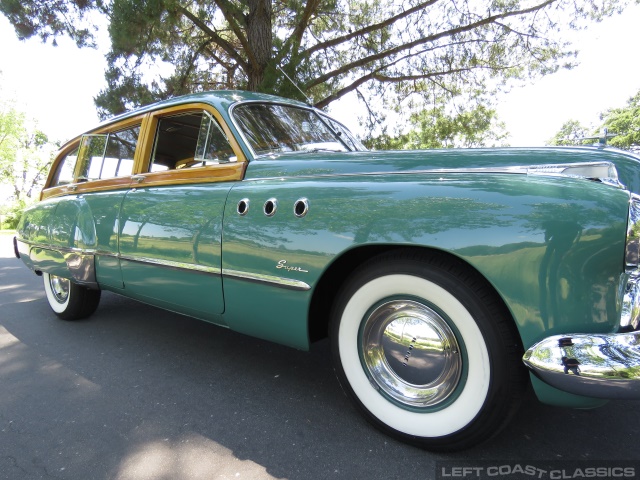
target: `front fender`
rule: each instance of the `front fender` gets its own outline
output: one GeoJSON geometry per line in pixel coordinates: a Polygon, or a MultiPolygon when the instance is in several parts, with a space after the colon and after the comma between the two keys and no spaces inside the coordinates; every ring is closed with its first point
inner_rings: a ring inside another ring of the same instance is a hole
{"type": "Polygon", "coordinates": [[[475,268],[492,284],[511,312],[526,348],[541,338],[568,330],[589,333],[609,332],[616,328],[619,317],[618,285],[622,271],[629,195],[626,191],[582,179],[500,174],[481,174],[414,175],[397,174],[256,180],[242,182],[231,190],[225,210],[223,253],[223,275],[230,273],[225,279],[228,324],[237,330],[303,348],[307,341],[306,323],[311,295],[322,276],[337,259],[362,246],[410,246],[437,249],[459,257],[475,268]],[[310,288],[298,291],[286,290],[286,309],[278,293],[279,279],[296,282],[310,288]],[[308,199],[309,211],[304,217],[297,217],[294,212],[295,202],[303,198],[308,199]],[[243,301],[243,290],[247,279],[254,282],[252,302],[243,301]],[[270,199],[277,201],[277,211],[271,216],[265,215],[264,204],[270,199]],[[249,203],[248,211],[238,214],[236,205],[242,200],[249,203]]]}

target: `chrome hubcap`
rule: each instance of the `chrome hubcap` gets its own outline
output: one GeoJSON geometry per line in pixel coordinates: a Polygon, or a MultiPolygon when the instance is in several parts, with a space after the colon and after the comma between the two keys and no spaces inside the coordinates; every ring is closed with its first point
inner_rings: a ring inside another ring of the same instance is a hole
{"type": "Polygon", "coordinates": [[[53,296],[58,303],[63,304],[68,300],[69,294],[70,281],[66,279],[52,275],[49,275],[49,282],[53,296]]]}
{"type": "Polygon", "coordinates": [[[361,351],[362,359],[372,384],[402,404],[417,407],[433,406],[443,401],[453,393],[461,377],[463,362],[458,344],[454,333],[442,316],[423,304],[408,300],[395,300],[379,305],[365,320],[361,342],[361,351]]]}

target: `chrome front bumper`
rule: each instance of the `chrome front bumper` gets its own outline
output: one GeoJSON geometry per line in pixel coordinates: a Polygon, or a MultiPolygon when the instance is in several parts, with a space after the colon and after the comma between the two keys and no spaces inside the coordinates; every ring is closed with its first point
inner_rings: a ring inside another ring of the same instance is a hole
{"type": "Polygon", "coordinates": [[[640,330],[628,333],[559,335],[547,338],[528,349],[523,358],[525,365],[539,378],[546,383],[563,391],[588,397],[608,399],[640,399],[640,330]]]}

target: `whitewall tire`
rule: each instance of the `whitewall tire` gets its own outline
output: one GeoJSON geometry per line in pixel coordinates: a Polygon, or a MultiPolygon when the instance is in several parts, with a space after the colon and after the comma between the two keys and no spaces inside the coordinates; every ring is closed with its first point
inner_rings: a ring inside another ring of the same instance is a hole
{"type": "Polygon", "coordinates": [[[511,318],[497,296],[478,274],[460,262],[442,255],[413,254],[406,252],[377,257],[354,272],[341,292],[332,315],[331,334],[334,365],[339,380],[356,405],[375,426],[404,441],[435,450],[454,450],[468,447],[490,437],[499,430],[517,406],[526,382],[525,371],[520,360],[522,350],[511,318]]]}
{"type": "Polygon", "coordinates": [[[101,291],[87,288],[76,284],[67,279],[43,272],[42,276],[47,300],[51,308],[58,317],[67,320],[75,320],[85,318],[91,315],[96,309],[100,301],[101,291]]]}

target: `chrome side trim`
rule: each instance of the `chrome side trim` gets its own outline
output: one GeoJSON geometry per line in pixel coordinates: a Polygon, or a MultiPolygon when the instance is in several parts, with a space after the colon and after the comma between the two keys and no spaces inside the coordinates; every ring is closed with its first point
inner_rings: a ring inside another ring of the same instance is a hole
{"type": "Polygon", "coordinates": [[[28,256],[29,261],[25,262],[30,268],[38,270],[37,266],[32,257],[31,252],[33,248],[56,252],[63,256],[74,282],[93,288],[98,288],[95,273],[95,255],[108,256],[132,262],[149,264],[216,275],[222,275],[248,281],[268,284],[283,288],[301,291],[307,291],[311,289],[310,285],[304,282],[288,278],[276,276],[251,273],[234,270],[160,259],[115,254],[112,252],[98,251],[91,249],[83,249],[43,245],[24,240],[15,240],[18,246],[22,244],[30,248],[19,249],[23,260],[28,256]]]}
{"type": "Polygon", "coordinates": [[[156,259],[145,257],[136,257],[121,255],[119,259],[139,263],[143,263],[185,270],[196,271],[216,275],[220,275],[228,277],[233,277],[238,279],[260,283],[264,283],[290,289],[303,291],[310,290],[310,286],[304,282],[293,279],[275,276],[256,274],[227,269],[221,269],[217,267],[213,267],[156,259]]]}
{"type": "MultiPolygon", "coordinates": [[[[529,175],[534,176],[553,176],[558,177],[581,178],[599,181],[604,184],[618,188],[625,188],[623,184],[619,182],[615,165],[610,162],[582,162],[573,164],[555,164],[526,166],[494,167],[483,167],[459,169],[446,168],[442,169],[429,169],[394,171],[383,171],[348,173],[336,173],[287,176],[277,176],[279,180],[294,178],[326,178],[345,177],[378,176],[383,175],[388,176],[422,174],[465,174],[469,173],[529,175]],[[609,176],[598,177],[596,174],[604,174],[605,170],[609,176]]],[[[259,181],[272,180],[277,177],[257,177],[248,179],[245,181],[259,181]]]]}
{"type": "Polygon", "coordinates": [[[226,276],[248,281],[273,285],[283,288],[305,291],[312,288],[304,282],[289,278],[251,273],[228,269],[222,269],[218,267],[213,267],[166,260],[143,257],[136,257],[125,255],[116,255],[119,259],[139,263],[143,263],[185,270],[196,271],[209,274],[226,276]]]}
{"type": "Polygon", "coordinates": [[[311,286],[304,282],[297,280],[288,278],[269,275],[251,273],[222,268],[222,273],[223,277],[230,277],[242,280],[259,283],[264,283],[288,289],[303,291],[307,291],[311,289],[311,286]]]}
{"type": "Polygon", "coordinates": [[[65,247],[56,245],[44,244],[23,239],[20,239],[16,242],[22,243],[29,246],[33,248],[39,248],[51,250],[56,251],[62,253],[72,253],[84,255],[92,255],[98,252],[94,249],[86,248],[86,249],[75,247],[65,247]]]}
{"type": "Polygon", "coordinates": [[[640,332],[636,331],[628,333],[608,334],[573,334],[552,336],[534,345],[526,351],[522,361],[536,376],[546,383],[565,392],[596,398],[613,399],[640,399],[640,332]]]}
{"type": "Polygon", "coordinates": [[[185,270],[195,271],[217,275],[221,275],[221,269],[218,267],[213,267],[183,262],[179,262],[162,259],[151,258],[147,257],[136,257],[125,255],[118,255],[117,257],[123,260],[129,261],[137,263],[142,263],[161,266],[178,269],[185,270]]]}

